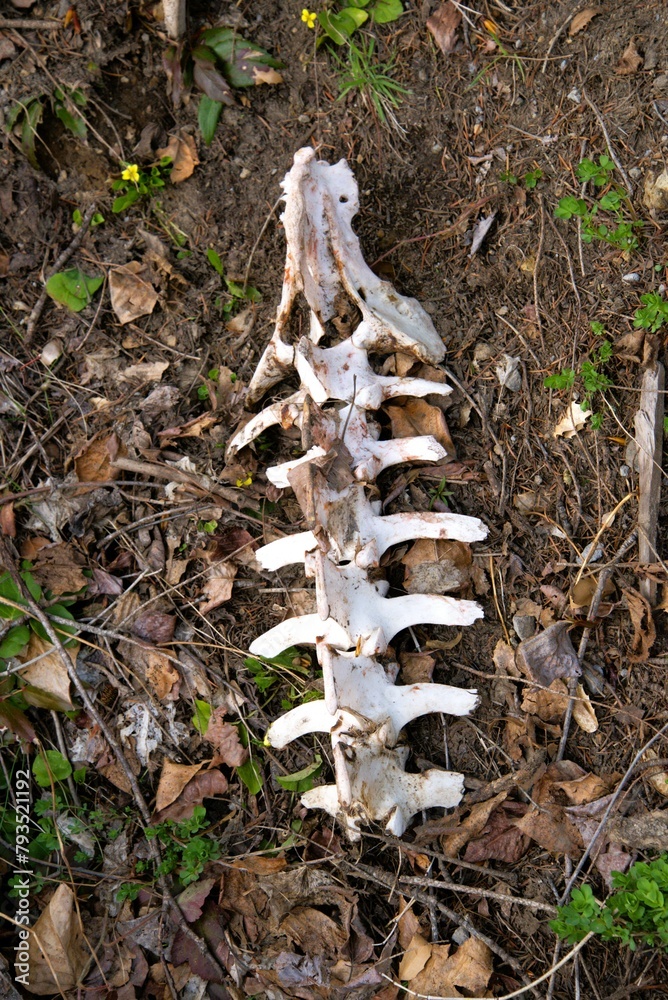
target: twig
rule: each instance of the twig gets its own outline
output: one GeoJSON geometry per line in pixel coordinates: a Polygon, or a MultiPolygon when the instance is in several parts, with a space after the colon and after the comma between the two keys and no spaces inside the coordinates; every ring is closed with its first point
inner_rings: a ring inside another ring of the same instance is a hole
{"type": "MultiPolygon", "coordinates": [[[[91,221],[97,209],[96,203],[92,203],[86,211],[82,219],[80,228],[67,248],[58,257],[50,271],[49,277],[53,276],[71,257],[81,244],[86,234],[91,221]]],[[[37,324],[40,318],[47,299],[46,280],[45,285],[27,321],[24,345],[30,344],[34,335],[37,324]]]]}
{"type": "MultiPolygon", "coordinates": [[[[638,449],[637,457],[639,474],[638,521],[638,543],[639,563],[644,566],[654,561],[653,553],[656,547],[659,506],[661,497],[664,396],[664,366],[657,362],[654,368],[646,370],[643,377],[640,404],[634,420],[636,441],[638,449]]],[[[656,600],[656,582],[648,577],[640,580],[640,593],[653,605],[656,600]]]]}
{"type": "Polygon", "coordinates": [[[56,30],[63,27],[62,21],[56,20],[35,19],[25,18],[13,18],[9,19],[3,18],[0,21],[0,30],[5,29],[44,30],[56,30]]]}
{"type": "MultiPolygon", "coordinates": [[[[602,598],[605,586],[615,567],[636,542],[639,533],[634,529],[617,551],[612,559],[600,572],[596,589],[587,614],[590,619],[595,617],[602,598]]],[[[569,698],[564,718],[562,734],[556,758],[557,762],[564,758],[572,716],[578,679],[576,676],[569,681],[569,698]]],[[[583,660],[591,633],[591,629],[584,628],[578,650],[578,657],[579,663],[583,660]]]]}
{"type": "MultiPolygon", "coordinates": [[[[556,916],[557,908],[541,901],[527,899],[484,889],[467,886],[458,882],[433,879],[426,877],[417,877],[407,876],[399,878],[399,883],[412,886],[421,886],[437,888],[467,895],[471,895],[500,901],[506,904],[510,903],[536,910],[544,911],[556,916]]],[[[656,764],[655,760],[650,763],[656,764]]]]}
{"type": "Polygon", "coordinates": [[[539,242],[534,264],[533,277],[534,303],[534,307],[536,315],[536,320],[541,339],[541,343],[544,347],[543,339],[542,322],[540,313],[538,289],[538,273],[543,251],[545,226],[544,221],[545,217],[544,212],[544,202],[542,194],[539,194],[540,216],[540,229],[539,242]]]}
{"type": "Polygon", "coordinates": [[[548,47],[541,69],[541,73],[544,75],[546,71],[547,65],[553,49],[556,43],[574,16],[575,12],[570,14],[559,28],[553,37],[548,47]]]}
{"type": "Polygon", "coordinates": [[[243,284],[243,290],[246,291],[248,284],[253,258],[261,240],[275,212],[284,196],[282,194],[275,202],[266,218],[264,223],[251,250],[245,272],[243,284]]]}
{"type": "Polygon", "coordinates": [[[591,108],[601,127],[607,146],[609,154],[623,179],[626,186],[629,197],[633,196],[634,187],[624,168],[621,163],[617,154],[612,144],[605,122],[601,113],[597,107],[590,98],[583,87],[582,91],[582,95],[591,108]]]}

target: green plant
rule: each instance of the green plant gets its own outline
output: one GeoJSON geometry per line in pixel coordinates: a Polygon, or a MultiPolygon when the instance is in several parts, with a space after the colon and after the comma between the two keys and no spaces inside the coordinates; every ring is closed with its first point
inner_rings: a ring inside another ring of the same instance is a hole
{"type": "Polygon", "coordinates": [[[173,165],[171,157],[165,156],[145,171],[136,164],[125,164],[121,176],[112,183],[112,190],[119,192],[112,205],[112,213],[119,213],[125,210],[142,198],[154,196],[160,189],[164,188],[173,165]]]}
{"type": "Polygon", "coordinates": [[[277,782],[286,790],[299,794],[310,790],[313,786],[313,782],[319,775],[322,769],[323,763],[321,755],[317,752],[313,761],[302,769],[292,774],[288,775],[277,776],[277,782]]]}
{"type": "Polygon", "coordinates": [[[390,76],[396,59],[393,53],[387,62],[380,62],[374,57],[375,49],[375,40],[371,38],[365,41],[361,41],[359,47],[350,42],[348,63],[335,56],[341,69],[339,80],[339,101],[354,91],[358,92],[364,105],[384,124],[389,123],[398,131],[403,132],[394,113],[399,106],[402,99],[409,91],[390,76]]]}
{"type": "Polygon", "coordinates": [[[87,126],[84,118],[78,110],[87,104],[87,98],[79,88],[63,88],[56,87],[52,94],[38,94],[16,103],[7,116],[6,127],[8,132],[20,125],[21,150],[35,169],[39,169],[36,153],[35,142],[38,126],[42,120],[45,100],[50,102],[54,112],[68,130],[77,138],[85,139],[87,135],[87,126]]]}
{"type": "Polygon", "coordinates": [[[92,297],[102,284],[104,280],[102,276],[90,277],[78,268],[72,268],[52,275],[46,282],[46,292],[55,301],[64,305],[72,311],[79,312],[87,306],[92,297]]]}
{"type": "MultiPolygon", "coordinates": [[[[317,20],[323,33],[318,40],[319,45],[328,38],[337,45],[344,45],[368,19],[377,24],[391,23],[399,19],[403,13],[403,6],[401,0],[376,0],[372,4],[371,0],[352,0],[336,9],[329,8],[317,13],[317,20]]],[[[312,13],[305,9],[302,13],[302,18],[309,27],[314,27],[315,23],[312,13]]]]}
{"type": "Polygon", "coordinates": [[[430,497],[430,501],[429,510],[432,510],[435,502],[439,501],[443,503],[447,506],[447,497],[453,495],[453,492],[447,489],[447,478],[443,477],[435,487],[429,489],[428,493],[430,497]]]}
{"type": "Polygon", "coordinates": [[[535,189],[539,180],[543,178],[543,172],[541,168],[536,168],[533,170],[527,172],[524,176],[524,186],[527,191],[535,189]]]}
{"type": "MultiPolygon", "coordinates": [[[[571,368],[565,368],[559,373],[544,378],[544,387],[561,391],[573,388],[577,378],[581,379],[584,392],[584,396],[580,404],[581,409],[586,410],[592,406],[592,398],[597,392],[604,393],[613,384],[610,379],[602,370],[612,356],[613,350],[610,341],[605,340],[589,358],[582,362],[578,372],[571,368]]],[[[600,429],[603,423],[603,414],[593,412],[590,423],[592,429],[600,429]]],[[[600,336],[603,332],[603,324],[598,324],[601,328],[600,336]]]]}
{"type": "MultiPolygon", "coordinates": [[[[624,209],[629,207],[628,197],[622,190],[612,188],[588,206],[586,199],[573,196],[566,196],[559,201],[554,213],[556,218],[568,220],[574,217],[581,219],[581,234],[583,242],[590,243],[595,239],[599,239],[625,252],[630,252],[638,247],[638,240],[633,231],[642,225],[642,221],[625,219],[624,209]],[[600,212],[609,213],[613,218],[601,221],[600,212]]],[[[608,183],[614,170],[614,163],[606,156],[600,156],[597,165],[590,159],[582,160],[576,170],[579,179],[584,182],[591,181],[595,187],[601,187],[608,183]]]]}
{"type": "Polygon", "coordinates": [[[634,327],[646,329],[655,334],[668,320],[668,304],[658,292],[651,292],[642,295],[641,300],[643,307],[636,310],[634,317],[634,327]]]}
{"type": "MultiPolygon", "coordinates": [[[[91,229],[95,228],[104,223],[105,221],[104,217],[101,213],[97,212],[93,214],[90,223],[91,229]]],[[[75,209],[72,214],[72,220],[75,226],[80,227],[83,222],[83,215],[79,209],[75,209]]]]}
{"type": "Polygon", "coordinates": [[[565,906],[559,907],[558,916],[549,923],[554,932],[571,944],[575,944],[592,931],[604,940],[618,940],[633,951],[640,945],[668,950],[668,855],[664,855],[650,862],[636,862],[627,873],[613,872],[612,877],[615,890],[602,905],[597,901],[589,884],[573,891],[571,901],[565,906]]]}
{"type": "Polygon", "coordinates": [[[219,858],[221,854],[220,844],[208,836],[198,836],[206,826],[206,809],[200,805],[194,807],[193,814],[190,819],[180,822],[167,820],[153,827],[146,827],[146,838],[159,840],[162,847],[162,860],[156,871],[156,876],[167,875],[175,872],[184,886],[197,881],[207,862],[219,858]]]}

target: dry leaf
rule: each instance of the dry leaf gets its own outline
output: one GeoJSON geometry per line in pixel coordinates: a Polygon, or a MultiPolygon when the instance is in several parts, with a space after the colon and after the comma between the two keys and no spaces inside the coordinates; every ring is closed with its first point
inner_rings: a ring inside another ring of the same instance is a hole
{"type": "Polygon", "coordinates": [[[420,923],[418,917],[415,915],[412,902],[408,906],[405,897],[399,896],[398,901],[398,911],[400,915],[397,921],[400,947],[405,951],[409,946],[415,935],[420,932],[420,923]]]}
{"type": "Polygon", "coordinates": [[[237,573],[237,567],[232,561],[225,561],[212,566],[208,572],[208,576],[203,589],[208,599],[200,608],[200,612],[205,615],[230,599],[232,595],[233,583],[237,573]]]}
{"type": "Polygon", "coordinates": [[[159,781],[155,804],[156,812],[160,812],[176,800],[193,777],[200,771],[202,764],[184,765],[174,763],[168,759],[165,759],[159,781]]]}
{"type": "Polygon", "coordinates": [[[406,568],[404,579],[404,587],[408,593],[440,594],[458,590],[469,583],[472,558],[470,545],[464,542],[449,540],[417,539],[401,560],[406,568]]]}
{"type": "Polygon", "coordinates": [[[521,706],[522,710],[546,723],[557,723],[561,721],[566,710],[568,702],[568,687],[562,680],[555,680],[548,689],[530,688],[525,692],[521,706]]]}
{"type": "Polygon", "coordinates": [[[411,684],[427,682],[431,681],[436,660],[429,653],[413,652],[403,652],[399,654],[399,660],[401,668],[402,680],[404,684],[411,684]]]}
{"type": "Polygon", "coordinates": [[[402,406],[388,405],[386,409],[391,421],[392,438],[403,438],[424,435],[432,435],[445,449],[449,458],[455,457],[455,449],[445,419],[443,412],[439,407],[429,404],[423,398],[411,399],[402,406]]]}
{"type": "Polygon", "coordinates": [[[75,990],[90,962],[92,957],[84,939],[84,933],[75,904],[75,896],[68,884],[61,883],[31,930],[29,972],[26,987],[30,993],[41,995],[51,995],[64,991],[75,990]]]}
{"type": "Polygon", "coordinates": [[[114,432],[106,436],[97,437],[83,447],[75,457],[74,463],[77,479],[81,482],[105,482],[117,478],[117,471],[113,465],[114,459],[125,450],[119,446],[119,440],[114,432]]]}
{"type": "MultiPolygon", "coordinates": [[[[216,768],[211,768],[207,770],[198,770],[203,765],[194,765],[196,773],[186,781],[177,797],[166,806],[154,814],[154,822],[161,822],[167,819],[181,821],[191,817],[195,806],[202,804],[203,799],[225,794],[229,784],[221,771],[216,768]]],[[[179,783],[179,776],[174,774],[166,784],[165,791],[166,796],[171,795],[179,783]]],[[[174,768],[181,768],[184,772],[193,769],[187,766],[173,764],[165,760],[165,770],[168,763],[174,768]]],[[[159,797],[165,772],[163,769],[158,790],[159,797]]],[[[156,807],[158,803],[158,797],[156,797],[156,807]]]]}
{"type": "Polygon", "coordinates": [[[633,75],[639,70],[643,63],[643,58],[637,50],[634,39],[631,39],[616,66],[614,72],[619,75],[633,75]]]}
{"type": "Polygon", "coordinates": [[[658,810],[627,817],[615,817],[610,824],[608,835],[611,841],[624,844],[635,850],[644,849],[654,849],[662,852],[668,850],[668,810],[658,810]]]}
{"type": "Polygon", "coordinates": [[[517,816],[522,816],[527,810],[527,806],[521,803],[506,802],[493,811],[479,838],[472,839],[467,846],[463,859],[474,864],[490,860],[497,860],[510,864],[516,864],[525,853],[529,845],[529,838],[514,825],[517,816]]]}
{"type": "Polygon", "coordinates": [[[14,506],[14,502],[6,502],[0,508],[0,531],[4,537],[16,538],[16,526],[14,506]]]}
{"type": "Polygon", "coordinates": [[[456,44],[456,38],[457,30],[462,19],[461,10],[448,0],[442,4],[427,21],[427,27],[442,52],[447,55],[452,52],[456,44]]]}
{"type": "MultiPolygon", "coordinates": [[[[647,780],[657,792],[663,796],[668,798],[668,771],[648,768],[644,773],[647,780]]],[[[643,755],[643,761],[650,761],[658,759],[658,755],[653,749],[649,749],[643,755]]]]}
{"type": "Polygon", "coordinates": [[[432,953],[432,946],[420,933],[416,933],[413,937],[405,951],[401,961],[397,975],[400,981],[411,981],[423,970],[432,953]]]}
{"type": "Polygon", "coordinates": [[[170,642],[174,636],[176,617],[163,612],[147,611],[137,617],[132,624],[132,631],[143,640],[157,644],[170,642]]]}
{"type": "Polygon", "coordinates": [[[563,854],[573,857],[579,855],[583,846],[581,837],[577,829],[566,817],[561,807],[545,803],[539,808],[532,807],[523,817],[515,821],[516,828],[536,842],[544,849],[555,855],[563,854]]]}
{"type": "Polygon", "coordinates": [[[623,592],[626,604],[629,611],[634,630],[634,634],[628,658],[631,663],[642,663],[648,659],[649,652],[656,638],[656,630],[652,614],[652,608],[646,598],[632,588],[625,588],[623,592]]]}
{"type": "Polygon", "coordinates": [[[440,838],[443,851],[446,855],[454,857],[468,841],[479,834],[485,827],[490,815],[498,805],[507,798],[508,792],[503,792],[483,802],[473,805],[467,818],[454,829],[452,833],[446,833],[440,838]]]}
{"type": "Polygon", "coordinates": [[[425,968],[411,983],[411,988],[416,992],[424,995],[456,997],[461,995],[456,987],[468,991],[463,995],[480,996],[485,991],[493,970],[492,965],[492,954],[489,948],[477,938],[469,937],[453,955],[449,954],[450,949],[448,945],[433,945],[432,955],[425,968]]]}
{"type": "Polygon", "coordinates": [[[592,415],[592,411],[587,409],[583,410],[578,402],[573,401],[562,418],[555,427],[553,434],[554,438],[562,436],[567,439],[574,437],[585,425],[588,418],[592,415]]]}
{"type": "Polygon", "coordinates": [[[230,332],[240,335],[245,339],[249,335],[253,328],[257,311],[256,306],[252,305],[240,312],[226,323],[226,329],[230,332]]]}
{"type": "Polygon", "coordinates": [[[584,731],[588,733],[593,733],[597,731],[599,726],[595,711],[589,697],[581,684],[578,684],[576,690],[576,699],[573,704],[573,718],[579,727],[584,731]]]}
{"type": "Polygon", "coordinates": [[[516,662],[525,675],[545,688],[549,688],[553,681],[557,679],[579,677],[581,673],[578,657],[571,641],[567,622],[557,622],[540,633],[521,642],[516,651],[516,662]]]}
{"type": "Polygon", "coordinates": [[[191,135],[182,130],[175,136],[170,136],[167,146],[156,150],[156,158],[161,158],[167,156],[171,158],[173,163],[170,174],[170,179],[173,184],[178,184],[192,175],[195,167],[199,162],[195,141],[191,135]]]}
{"type": "Polygon", "coordinates": [[[213,745],[219,758],[227,765],[233,767],[239,767],[247,760],[249,755],[248,750],[243,747],[240,740],[238,731],[235,726],[224,721],[225,707],[217,707],[211,715],[205,736],[206,740],[213,745]]]}
{"type": "MultiPolygon", "coordinates": [[[[610,786],[610,782],[595,774],[583,772],[577,777],[561,781],[552,781],[552,788],[559,790],[566,796],[569,806],[578,806],[592,802],[606,794],[610,786]]],[[[573,762],[562,762],[571,764],[573,762]]]]}
{"type": "MultiPolygon", "coordinates": [[[[27,685],[21,692],[30,705],[58,711],[69,711],[75,708],[70,696],[70,682],[67,670],[59,654],[49,641],[44,640],[32,632],[27,646],[17,658],[22,662],[34,659],[41,654],[45,654],[35,663],[18,672],[27,685]]],[[[75,665],[79,646],[75,645],[65,651],[75,665]]]]}
{"type": "Polygon", "coordinates": [[[135,381],[145,383],[155,381],[159,381],[166,370],[169,366],[169,362],[147,362],[130,366],[118,373],[117,378],[129,382],[135,381]]]}
{"type": "Polygon", "coordinates": [[[603,12],[603,7],[590,7],[578,12],[572,19],[569,29],[569,34],[571,37],[577,34],[586,28],[594,17],[603,12]]]}
{"type": "Polygon", "coordinates": [[[89,583],[88,578],[84,576],[81,563],[83,562],[70,544],[66,542],[40,547],[32,572],[35,578],[42,587],[51,591],[54,595],[75,594],[89,583]]]}
{"type": "Polygon", "coordinates": [[[138,261],[131,261],[127,265],[111,268],[109,275],[110,297],[113,310],[122,326],[142,316],[152,313],[159,296],[148,279],[148,269],[138,261]]]}

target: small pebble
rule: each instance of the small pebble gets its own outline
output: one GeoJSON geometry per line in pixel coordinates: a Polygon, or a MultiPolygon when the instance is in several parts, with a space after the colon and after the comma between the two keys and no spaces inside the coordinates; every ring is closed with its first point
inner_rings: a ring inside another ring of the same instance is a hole
{"type": "Polygon", "coordinates": [[[641,275],[637,272],[631,272],[622,276],[622,281],[626,283],[633,284],[641,282],[641,275]]]}
{"type": "Polygon", "coordinates": [[[251,171],[247,168],[244,167],[241,172],[240,175],[240,180],[244,180],[250,177],[251,175],[251,171]]]}
{"type": "Polygon", "coordinates": [[[577,88],[573,88],[567,95],[567,99],[571,101],[576,104],[580,104],[582,99],[581,93],[577,88]]]}
{"type": "Polygon", "coordinates": [[[631,471],[628,465],[625,464],[620,467],[619,472],[620,476],[624,478],[628,477],[631,471]]]}
{"type": "Polygon", "coordinates": [[[629,171],[629,175],[632,180],[636,181],[640,179],[642,175],[642,170],[638,167],[632,167],[629,171]]]}
{"type": "Polygon", "coordinates": [[[298,122],[302,124],[308,124],[310,121],[310,116],[305,113],[298,116],[298,122]]]}

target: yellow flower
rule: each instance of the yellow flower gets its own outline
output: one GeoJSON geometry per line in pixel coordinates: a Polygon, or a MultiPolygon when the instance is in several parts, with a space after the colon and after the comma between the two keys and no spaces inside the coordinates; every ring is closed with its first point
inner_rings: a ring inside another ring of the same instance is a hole
{"type": "Polygon", "coordinates": [[[310,12],[307,8],[303,8],[301,14],[301,20],[306,24],[308,28],[313,29],[315,28],[315,25],[317,16],[315,12],[310,12]]]}
{"type": "Polygon", "coordinates": [[[123,171],[121,175],[122,179],[128,181],[136,183],[139,181],[139,167],[135,164],[129,164],[123,171]]]}
{"type": "Polygon", "coordinates": [[[241,478],[237,479],[236,484],[237,488],[241,488],[249,486],[252,484],[253,480],[252,474],[246,474],[245,478],[241,478]]]}

